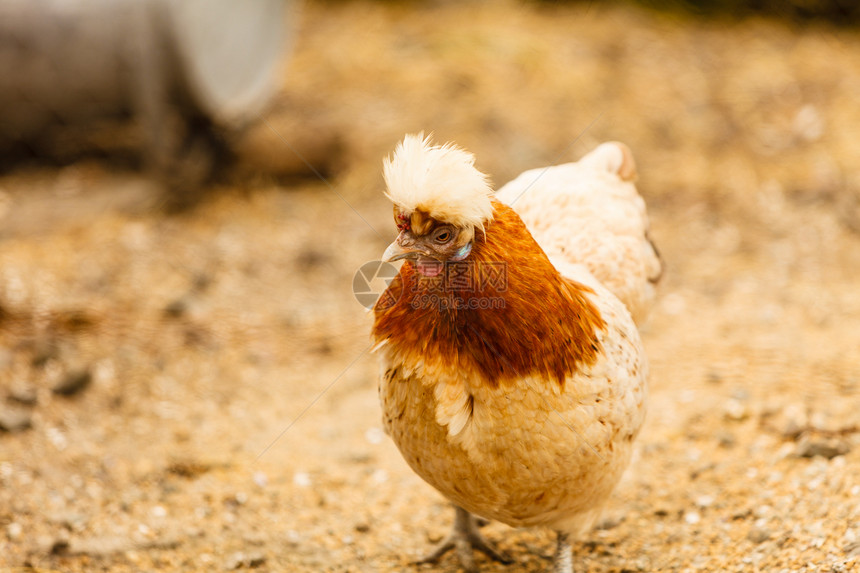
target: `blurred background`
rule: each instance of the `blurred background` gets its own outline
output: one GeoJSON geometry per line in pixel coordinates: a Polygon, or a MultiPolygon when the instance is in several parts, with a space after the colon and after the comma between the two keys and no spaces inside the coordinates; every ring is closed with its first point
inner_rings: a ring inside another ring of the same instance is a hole
{"type": "MultiPolygon", "coordinates": [[[[637,456],[598,529],[573,549],[580,568],[592,571],[850,571],[860,560],[860,147],[860,9],[846,0],[683,2],[283,1],[0,0],[0,568],[28,567],[62,571],[347,571],[458,570],[451,556],[435,567],[408,565],[448,531],[451,512],[445,501],[409,470],[380,428],[369,316],[352,292],[355,270],[378,258],[395,233],[381,178],[381,160],[404,134],[423,130],[469,149],[498,187],[529,168],[575,160],[603,140],[624,140],[634,151],[656,241],[667,264],[659,301],[642,333],[651,364],[651,410],[637,456]]],[[[518,562],[509,568],[478,558],[483,571],[543,571],[554,543],[549,533],[490,524],[487,535],[518,562]]]]}

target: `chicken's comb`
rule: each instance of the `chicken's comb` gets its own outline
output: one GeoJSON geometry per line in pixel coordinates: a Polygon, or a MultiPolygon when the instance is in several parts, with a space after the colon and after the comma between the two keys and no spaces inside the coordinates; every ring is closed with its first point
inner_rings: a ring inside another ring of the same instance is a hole
{"type": "Polygon", "coordinates": [[[410,229],[410,218],[404,213],[398,210],[395,205],[395,219],[397,228],[401,231],[410,229]]]}

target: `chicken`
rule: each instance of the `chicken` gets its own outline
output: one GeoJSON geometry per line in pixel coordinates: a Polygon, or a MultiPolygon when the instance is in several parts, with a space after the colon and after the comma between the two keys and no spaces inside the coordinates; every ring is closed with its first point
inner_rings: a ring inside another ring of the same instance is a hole
{"type": "Polygon", "coordinates": [[[473,548],[501,561],[510,561],[480,535],[474,515],[520,527],[543,526],[558,532],[553,572],[572,572],[571,540],[590,530],[630,460],[633,443],[645,418],[647,365],[633,316],[643,317],[660,271],[659,257],[649,241],[644,204],[630,181],[636,173],[629,150],[621,144],[604,144],[577,163],[525,173],[494,194],[485,175],[474,167],[474,156],[452,145],[435,146],[422,135],[406,137],[384,164],[385,181],[399,235],[382,256],[386,261],[406,261],[375,306],[372,336],[381,361],[380,396],[384,426],[411,468],[457,507],[453,532],[425,561],[434,561],[452,548],[466,571],[475,571],[473,548]]]}

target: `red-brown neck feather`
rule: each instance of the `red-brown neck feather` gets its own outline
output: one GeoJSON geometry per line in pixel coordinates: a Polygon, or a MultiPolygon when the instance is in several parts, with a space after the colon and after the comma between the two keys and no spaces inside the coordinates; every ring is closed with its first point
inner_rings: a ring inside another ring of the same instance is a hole
{"type": "Polygon", "coordinates": [[[561,277],[514,211],[494,200],[494,219],[485,232],[476,234],[471,254],[464,263],[449,263],[440,277],[429,279],[417,273],[413,264],[408,261],[376,305],[373,335],[377,342],[386,340],[404,355],[420,356],[425,362],[450,365],[452,372],[477,372],[482,380],[492,386],[529,376],[564,384],[564,380],[583,366],[593,364],[600,350],[596,332],[606,326],[597,309],[585,296],[592,289],[561,277]]]}

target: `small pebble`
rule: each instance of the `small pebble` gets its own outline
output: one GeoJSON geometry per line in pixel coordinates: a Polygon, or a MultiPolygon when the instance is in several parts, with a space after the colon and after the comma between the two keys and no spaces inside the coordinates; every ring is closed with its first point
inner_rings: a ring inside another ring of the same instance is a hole
{"type": "Polygon", "coordinates": [[[821,114],[816,107],[811,104],[806,104],[799,109],[794,118],[792,128],[795,136],[805,141],[812,142],[821,138],[825,130],[825,124],[821,114]]]}
{"type": "Polygon", "coordinates": [[[177,318],[181,317],[187,313],[189,306],[189,302],[187,297],[183,296],[174,300],[165,306],[164,311],[165,315],[172,318],[177,318]]]}
{"type": "Polygon", "coordinates": [[[13,541],[19,538],[23,531],[23,527],[20,523],[12,522],[7,525],[6,530],[8,538],[13,541]]]}
{"type": "Polygon", "coordinates": [[[294,530],[287,530],[285,537],[288,542],[292,544],[299,544],[302,540],[302,536],[298,531],[294,530]]]}
{"type": "Polygon", "coordinates": [[[92,375],[89,367],[71,369],[64,374],[56,384],[52,387],[52,391],[56,394],[67,396],[71,396],[76,394],[85,389],[90,383],[92,379],[92,375]]]}
{"type": "Polygon", "coordinates": [[[68,445],[68,441],[65,435],[59,428],[53,427],[49,427],[46,431],[46,435],[48,439],[52,444],[56,448],[61,451],[65,449],[68,445]]]}
{"type": "Polygon", "coordinates": [[[429,543],[434,544],[439,543],[443,539],[443,535],[437,532],[427,532],[426,537],[429,543]]]}
{"type": "Polygon", "coordinates": [[[371,462],[375,459],[373,455],[369,453],[365,452],[351,452],[345,459],[353,463],[362,464],[366,464],[371,462]]]}
{"type": "Polygon", "coordinates": [[[296,472],[293,477],[293,481],[294,485],[301,487],[308,487],[312,485],[312,481],[310,475],[306,472],[296,472]]]}
{"type": "Polygon", "coordinates": [[[84,529],[88,520],[85,515],[71,511],[54,511],[56,512],[51,512],[46,515],[46,521],[60,525],[70,531],[80,531],[84,529]]]}
{"type": "Polygon", "coordinates": [[[29,411],[18,408],[4,407],[0,404],[0,431],[10,432],[19,432],[31,428],[32,424],[31,414],[29,411]]]}
{"type": "Polygon", "coordinates": [[[384,440],[385,436],[384,432],[381,428],[373,427],[368,429],[365,433],[365,439],[370,443],[374,445],[380,444],[384,440]]]}
{"type": "Polygon", "coordinates": [[[696,498],[695,501],[696,506],[700,508],[706,508],[711,506],[715,501],[713,496],[707,495],[703,495],[696,498]]]}
{"type": "Polygon", "coordinates": [[[59,355],[59,347],[54,340],[41,339],[36,342],[31,361],[32,366],[39,368],[44,366],[50,361],[56,359],[59,355]]]}
{"type": "Polygon", "coordinates": [[[265,544],[266,538],[257,531],[247,533],[242,536],[243,542],[247,544],[257,546],[261,546],[265,544]]]}
{"type": "Polygon", "coordinates": [[[625,521],[626,516],[621,513],[616,513],[612,514],[603,515],[594,527],[599,530],[608,530],[613,529],[625,521]]]}
{"type": "Polygon", "coordinates": [[[156,505],[150,510],[151,516],[158,518],[162,518],[166,517],[168,512],[164,507],[160,505],[156,505]]]}
{"type": "Polygon", "coordinates": [[[256,485],[261,488],[265,488],[268,484],[268,480],[267,476],[264,472],[260,471],[256,471],[253,475],[253,480],[256,485]]]}
{"type": "Polygon", "coordinates": [[[749,391],[745,388],[736,388],[732,391],[731,398],[734,400],[741,401],[741,402],[749,400],[750,396],[749,391]]]}
{"type": "Polygon", "coordinates": [[[721,430],[716,433],[715,436],[719,445],[725,448],[730,448],[736,446],[737,440],[734,434],[730,432],[725,430],[721,430]]]}
{"type": "Polygon", "coordinates": [[[724,406],[724,416],[727,420],[734,421],[743,421],[749,417],[749,410],[747,406],[743,401],[733,397],[732,399],[728,400],[724,406]]]}
{"type": "Polygon", "coordinates": [[[14,384],[8,394],[9,400],[28,406],[32,406],[36,404],[38,399],[35,386],[28,384],[14,384]]]}
{"type": "Polygon", "coordinates": [[[134,548],[134,543],[129,537],[121,535],[107,535],[109,536],[97,537],[75,538],[73,544],[71,545],[70,552],[77,555],[102,556],[108,556],[129,551],[134,548]]]}
{"type": "Polygon", "coordinates": [[[754,543],[761,543],[768,540],[771,536],[771,532],[767,529],[763,527],[754,527],[748,532],[747,538],[754,543]]]}
{"type": "Polygon", "coordinates": [[[261,566],[266,562],[266,558],[264,554],[260,552],[252,552],[248,553],[242,552],[236,552],[228,560],[225,568],[229,570],[233,570],[245,568],[255,568],[261,566]]]}
{"type": "Polygon", "coordinates": [[[809,426],[809,419],[808,408],[805,404],[799,403],[790,403],[783,408],[777,427],[777,429],[782,436],[788,439],[797,439],[809,426]]]}
{"type": "Polygon", "coordinates": [[[840,440],[806,439],[799,442],[795,451],[795,456],[803,458],[807,458],[822,457],[826,459],[831,459],[837,456],[844,455],[850,451],[850,446],[845,442],[840,440]]]}
{"type": "Polygon", "coordinates": [[[70,545],[68,540],[63,538],[59,538],[51,542],[49,552],[53,555],[61,555],[66,554],[69,550],[70,545]]]}
{"type": "Polygon", "coordinates": [[[796,445],[790,442],[786,442],[780,446],[776,452],[776,459],[785,459],[791,457],[795,457],[796,445]]]}
{"type": "Polygon", "coordinates": [[[773,514],[774,511],[772,506],[765,504],[763,504],[758,506],[753,510],[752,514],[756,519],[760,519],[768,517],[773,514]]]}
{"type": "Polygon", "coordinates": [[[388,481],[389,477],[388,473],[385,469],[379,468],[373,471],[371,476],[371,480],[377,484],[382,484],[388,481]]]}
{"type": "Polygon", "coordinates": [[[797,439],[803,432],[806,428],[799,423],[796,419],[788,418],[783,423],[779,429],[781,436],[787,439],[797,439]]]}
{"type": "Polygon", "coordinates": [[[699,513],[692,511],[684,513],[684,521],[689,524],[693,525],[698,523],[701,521],[701,517],[699,513]]]}

